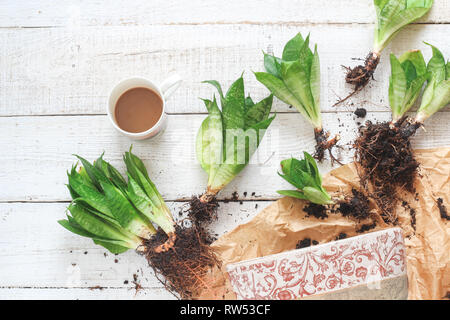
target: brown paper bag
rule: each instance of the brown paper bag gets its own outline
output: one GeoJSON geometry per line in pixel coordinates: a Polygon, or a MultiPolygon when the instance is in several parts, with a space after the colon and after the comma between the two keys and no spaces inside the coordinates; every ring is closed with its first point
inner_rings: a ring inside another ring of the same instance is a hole
{"type": "MultiPolygon", "coordinates": [[[[418,178],[415,184],[416,192],[412,194],[408,192],[401,193],[404,204],[400,203],[396,211],[399,218],[399,225],[403,229],[407,251],[407,269],[409,284],[409,299],[442,299],[450,289],[450,232],[449,221],[441,217],[437,202],[439,197],[450,210],[450,147],[426,150],[415,150],[416,156],[421,165],[418,178]]],[[[349,236],[355,236],[360,225],[366,223],[352,220],[337,214],[332,214],[325,220],[309,217],[302,210],[306,202],[288,197],[284,197],[265,208],[249,222],[238,227],[218,239],[212,245],[222,262],[222,267],[210,271],[211,287],[200,294],[199,299],[236,299],[224,267],[229,263],[250,259],[294,249],[299,240],[307,238],[323,243],[335,240],[341,232],[349,236]]],[[[324,176],[324,187],[332,194],[350,194],[352,188],[359,188],[359,180],[355,165],[352,163],[333,170],[324,176]]],[[[370,232],[390,227],[379,217],[376,228],[370,232]]],[[[371,202],[371,209],[376,211],[376,205],[371,202]]]]}

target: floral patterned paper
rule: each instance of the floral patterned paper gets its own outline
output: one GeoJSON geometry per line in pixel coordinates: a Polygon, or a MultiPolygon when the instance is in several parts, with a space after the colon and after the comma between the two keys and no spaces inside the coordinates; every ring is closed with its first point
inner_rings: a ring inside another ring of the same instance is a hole
{"type": "Polygon", "coordinates": [[[286,300],[295,299],[316,294],[321,294],[352,287],[357,285],[374,283],[378,281],[406,274],[406,257],[401,228],[393,228],[359,236],[302,249],[282,253],[228,265],[227,267],[230,280],[238,299],[265,299],[286,300]]]}

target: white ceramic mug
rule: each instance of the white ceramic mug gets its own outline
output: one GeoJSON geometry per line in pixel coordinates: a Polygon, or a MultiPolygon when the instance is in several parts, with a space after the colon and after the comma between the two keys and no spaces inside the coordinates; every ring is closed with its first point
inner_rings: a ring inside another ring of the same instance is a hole
{"type": "Polygon", "coordinates": [[[154,137],[165,129],[167,120],[167,116],[165,112],[166,100],[179,86],[181,82],[181,77],[176,74],[172,74],[159,86],[147,79],[139,77],[128,78],[118,83],[110,92],[108,100],[107,113],[110,120],[113,125],[119,132],[128,137],[137,140],[148,139],[146,138],[154,137]],[[115,118],[115,108],[118,100],[122,94],[131,89],[141,87],[147,88],[157,93],[161,97],[163,104],[161,117],[155,125],[146,131],[135,133],[129,132],[124,130],[119,127],[115,118]]]}

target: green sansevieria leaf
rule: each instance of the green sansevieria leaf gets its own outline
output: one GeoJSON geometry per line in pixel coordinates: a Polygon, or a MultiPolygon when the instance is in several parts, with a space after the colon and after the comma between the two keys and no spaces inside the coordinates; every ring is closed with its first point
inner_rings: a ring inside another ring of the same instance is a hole
{"type": "MultiPolygon", "coordinates": [[[[269,116],[273,100],[272,95],[256,103],[249,96],[245,97],[244,82],[242,76],[231,85],[226,94],[220,101],[222,110],[220,110],[216,100],[204,100],[209,115],[202,123],[197,134],[196,143],[196,154],[201,166],[208,175],[208,191],[217,192],[234,179],[237,174],[244,169],[249,162],[250,158],[257,148],[266,130],[274,118],[269,116]]],[[[203,81],[210,84],[218,89],[221,96],[222,89],[220,84],[214,80],[203,81]]]]}
{"type": "Polygon", "coordinates": [[[314,128],[321,128],[320,101],[320,68],[319,57],[316,45],[313,53],[309,47],[309,35],[304,40],[299,32],[295,37],[288,41],[285,45],[281,59],[270,55],[264,54],[264,65],[267,72],[255,72],[256,79],[268,88],[277,98],[286,103],[293,106],[312,124],[314,128]]]}
{"type": "Polygon", "coordinates": [[[333,203],[330,196],[322,186],[322,180],[316,163],[312,156],[305,152],[304,153],[304,159],[300,160],[292,158],[281,161],[281,165],[282,173],[279,173],[280,176],[292,185],[298,189],[296,190],[284,190],[276,191],[280,194],[306,200],[318,204],[329,204],[333,203]]]}
{"type": "Polygon", "coordinates": [[[307,196],[302,192],[301,191],[293,190],[279,190],[276,192],[282,195],[291,197],[304,200],[308,200],[307,196]]]}
{"type": "Polygon", "coordinates": [[[435,47],[429,44],[428,44],[432,49],[432,56],[427,65],[427,69],[430,75],[428,82],[425,88],[421,103],[417,113],[416,120],[421,123],[428,118],[449,104],[450,104],[450,82],[448,68],[448,61],[446,64],[442,53],[435,47]]]}
{"type": "Polygon", "coordinates": [[[127,167],[128,183],[116,168],[103,159],[103,154],[92,164],[82,157],[77,156],[83,166],[77,172],[77,165],[73,166],[68,174],[69,184],[67,185],[73,200],[68,209],[71,215],[67,214],[67,220],[58,221],[61,226],[78,235],[90,238],[97,244],[116,254],[124,252],[130,248],[137,249],[144,244],[142,238],[149,239],[156,231],[152,223],[158,226],[167,234],[175,234],[175,224],[171,213],[154,184],[150,179],[146,168],[141,159],[132,153],[130,147],[130,151],[125,153],[123,159],[127,167]]]}
{"type": "Polygon", "coordinates": [[[243,129],[245,126],[245,103],[244,82],[242,76],[230,86],[222,103],[222,116],[223,128],[224,130],[233,129],[243,129]]]}
{"type": "Polygon", "coordinates": [[[427,13],[432,6],[434,0],[374,0],[377,15],[374,42],[374,52],[380,53],[392,39],[402,28],[418,19],[427,13]]]}
{"type": "Polygon", "coordinates": [[[281,76],[280,74],[281,70],[281,59],[268,54],[264,53],[264,66],[267,72],[278,78],[282,77],[281,76]]]}
{"type": "Polygon", "coordinates": [[[413,51],[410,51],[404,54],[398,59],[392,54],[390,55],[391,71],[391,75],[389,81],[389,101],[393,116],[393,121],[398,121],[413,105],[421,93],[423,85],[429,76],[429,74],[426,69],[422,53],[417,50],[413,51]]]}
{"type": "Polygon", "coordinates": [[[300,33],[293,37],[295,38],[290,39],[286,44],[283,50],[282,56],[282,60],[287,61],[295,61],[299,59],[301,54],[300,55],[301,50],[304,45],[305,41],[300,33]]]}
{"type": "Polygon", "coordinates": [[[223,142],[223,138],[222,115],[215,99],[213,101],[207,100],[203,100],[209,113],[208,117],[203,122],[197,134],[196,143],[196,150],[197,158],[200,163],[203,170],[205,170],[209,177],[214,177],[222,161],[223,142]]]}

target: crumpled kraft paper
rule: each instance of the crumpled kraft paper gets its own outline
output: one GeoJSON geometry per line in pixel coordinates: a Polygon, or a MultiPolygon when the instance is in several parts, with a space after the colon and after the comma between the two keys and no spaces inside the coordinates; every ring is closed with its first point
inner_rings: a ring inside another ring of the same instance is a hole
{"type": "MultiPolygon", "coordinates": [[[[441,197],[448,210],[450,209],[450,148],[415,150],[417,160],[421,163],[419,177],[415,183],[416,193],[401,192],[402,199],[409,204],[400,203],[396,209],[399,220],[399,226],[403,229],[407,251],[407,269],[409,284],[408,299],[442,299],[450,289],[450,222],[441,218],[436,200],[441,197]],[[415,212],[415,231],[412,225],[412,217],[411,212],[415,212]]],[[[237,299],[228,280],[225,266],[229,263],[250,259],[294,249],[298,241],[307,238],[323,243],[335,240],[340,233],[344,233],[348,236],[355,236],[361,225],[373,222],[369,220],[357,222],[338,214],[331,214],[324,220],[306,216],[302,209],[307,202],[289,197],[284,197],[265,208],[249,222],[238,227],[218,239],[211,245],[222,261],[222,267],[213,269],[208,277],[209,288],[199,294],[199,299],[237,299]]],[[[343,194],[350,195],[352,187],[359,188],[359,180],[355,164],[351,163],[338,168],[325,175],[323,180],[325,188],[333,195],[343,194]]],[[[377,214],[377,226],[371,232],[389,227],[377,214]]],[[[377,213],[376,204],[371,202],[371,209],[377,213]]]]}

